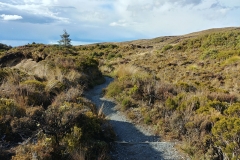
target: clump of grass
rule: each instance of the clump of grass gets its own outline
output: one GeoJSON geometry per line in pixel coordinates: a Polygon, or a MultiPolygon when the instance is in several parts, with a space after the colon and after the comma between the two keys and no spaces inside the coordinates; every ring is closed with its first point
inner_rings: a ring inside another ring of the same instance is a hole
{"type": "Polygon", "coordinates": [[[162,52],[164,52],[173,48],[173,46],[169,44],[167,45],[166,45],[162,48],[162,52]]]}
{"type": "Polygon", "coordinates": [[[240,56],[233,56],[228,59],[224,61],[226,62],[223,63],[223,66],[225,66],[239,63],[240,61],[240,56]]]}
{"type": "Polygon", "coordinates": [[[189,70],[195,71],[199,69],[199,67],[195,64],[191,65],[190,65],[186,68],[189,70]]]}
{"type": "Polygon", "coordinates": [[[152,122],[151,118],[149,114],[148,114],[146,115],[145,115],[144,119],[144,123],[147,124],[151,124],[152,122]]]}
{"type": "Polygon", "coordinates": [[[121,84],[117,83],[112,83],[107,87],[107,91],[106,95],[109,97],[114,97],[118,95],[122,92],[123,88],[122,88],[121,84]]]}
{"type": "Polygon", "coordinates": [[[25,86],[33,87],[35,89],[40,91],[44,91],[46,85],[43,83],[39,81],[35,80],[27,80],[21,83],[21,84],[25,86]]]}
{"type": "Polygon", "coordinates": [[[201,59],[214,58],[216,58],[219,52],[219,51],[215,49],[211,49],[206,51],[201,55],[201,59]]]}
{"type": "Polygon", "coordinates": [[[14,117],[14,116],[19,117],[23,116],[25,114],[25,110],[17,105],[15,101],[12,99],[1,98],[0,101],[0,116],[3,116],[10,115],[14,117]]]}
{"type": "Polygon", "coordinates": [[[137,67],[130,65],[122,65],[118,67],[115,71],[115,76],[118,77],[126,77],[135,75],[139,70],[137,67]]]}
{"type": "Polygon", "coordinates": [[[130,98],[129,97],[125,97],[122,101],[122,109],[125,110],[127,110],[130,106],[131,108],[131,105],[132,103],[130,98]]]}

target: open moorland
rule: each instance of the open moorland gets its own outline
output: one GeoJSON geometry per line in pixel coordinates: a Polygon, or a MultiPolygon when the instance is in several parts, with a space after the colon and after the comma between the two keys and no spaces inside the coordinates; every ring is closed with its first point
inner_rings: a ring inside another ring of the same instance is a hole
{"type": "Polygon", "coordinates": [[[0,123],[1,153],[0,157],[18,159],[31,159],[35,157],[71,159],[83,157],[87,159],[108,159],[109,143],[114,141],[115,136],[111,127],[108,122],[92,103],[84,95],[84,91],[96,85],[104,82],[103,74],[113,77],[114,81],[103,91],[106,97],[113,99],[121,106],[120,110],[135,124],[142,124],[153,129],[156,135],[160,135],[162,139],[179,142],[178,150],[186,154],[192,159],[240,159],[240,98],[239,94],[240,88],[240,28],[222,28],[203,31],[180,36],[171,36],[145,40],[140,40],[117,43],[101,43],[88,45],[67,47],[60,47],[56,45],[32,44],[14,48],[0,44],[0,123]]]}

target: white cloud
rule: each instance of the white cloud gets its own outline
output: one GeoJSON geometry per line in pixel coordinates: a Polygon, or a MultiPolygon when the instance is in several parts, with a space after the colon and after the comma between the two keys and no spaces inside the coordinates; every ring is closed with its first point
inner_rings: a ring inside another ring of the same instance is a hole
{"type": "Polygon", "coordinates": [[[19,12],[23,14],[28,14],[34,17],[34,16],[43,17],[54,19],[60,22],[67,23],[69,23],[69,18],[63,16],[59,16],[59,12],[55,12],[51,10],[54,5],[57,5],[57,1],[55,0],[19,0],[18,4],[15,4],[16,2],[14,4],[6,2],[0,2],[0,11],[3,10],[10,10],[15,12],[19,12]]]}
{"type": "Polygon", "coordinates": [[[120,21],[110,23],[110,26],[120,26],[124,27],[128,25],[127,24],[125,20],[118,20],[120,21]]]}
{"type": "Polygon", "coordinates": [[[7,15],[3,14],[1,15],[0,16],[1,17],[2,17],[3,20],[7,21],[16,20],[23,19],[23,17],[18,15],[7,15]]]}

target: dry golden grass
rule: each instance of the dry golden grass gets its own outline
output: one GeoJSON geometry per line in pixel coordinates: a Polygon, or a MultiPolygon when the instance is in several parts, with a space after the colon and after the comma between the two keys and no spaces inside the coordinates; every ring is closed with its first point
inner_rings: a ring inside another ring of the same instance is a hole
{"type": "Polygon", "coordinates": [[[132,65],[120,65],[115,71],[114,75],[118,77],[122,77],[122,78],[130,76],[133,76],[138,72],[138,68],[132,65]]]}

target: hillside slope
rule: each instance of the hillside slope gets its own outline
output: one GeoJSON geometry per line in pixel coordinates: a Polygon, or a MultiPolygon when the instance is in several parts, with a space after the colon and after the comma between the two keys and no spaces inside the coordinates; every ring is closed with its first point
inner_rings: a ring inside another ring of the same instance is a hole
{"type": "Polygon", "coordinates": [[[203,31],[180,36],[168,36],[151,39],[117,43],[103,43],[65,48],[60,48],[56,46],[50,46],[39,44],[33,44],[14,48],[4,45],[0,53],[0,62],[1,66],[0,77],[1,86],[0,93],[1,97],[0,118],[1,129],[0,133],[2,146],[5,146],[1,156],[5,158],[8,153],[16,153],[15,158],[17,159],[22,156],[62,156],[75,157],[84,155],[89,158],[104,157],[108,147],[105,142],[113,140],[113,134],[109,126],[103,133],[102,128],[106,122],[102,117],[97,115],[96,108],[83,97],[82,92],[85,88],[91,87],[102,82],[102,73],[115,77],[114,81],[104,91],[107,96],[115,99],[129,118],[136,123],[143,123],[152,127],[156,134],[160,135],[166,139],[179,140],[183,144],[178,148],[186,153],[193,159],[240,159],[240,149],[240,99],[239,95],[240,87],[240,28],[222,28],[203,31]],[[68,129],[57,136],[45,134],[46,132],[65,127],[67,123],[68,129]],[[28,137],[32,138],[23,148],[15,142],[24,142],[28,137]],[[51,118],[60,114],[64,119],[51,120],[51,118]],[[41,137],[35,142],[36,133],[41,137]],[[34,153],[29,152],[29,148],[34,148],[34,153]],[[8,150],[14,145],[18,146],[12,150],[8,150]],[[39,148],[45,148],[44,152],[39,151],[39,148]],[[63,149],[67,154],[61,155],[63,149]],[[78,120],[85,123],[74,123],[78,120]],[[84,137],[79,139],[75,142],[76,137],[84,137]],[[74,148],[80,148],[77,152],[74,148]]]}
{"type": "Polygon", "coordinates": [[[240,152],[239,136],[240,130],[239,126],[240,118],[240,99],[239,95],[240,87],[240,76],[239,72],[240,66],[240,28],[220,28],[203,31],[181,36],[160,37],[148,40],[141,40],[119,43],[107,43],[84,46],[79,46],[78,49],[87,54],[99,60],[99,66],[103,73],[111,75],[116,78],[114,82],[110,84],[106,91],[106,95],[115,99],[122,105],[122,110],[126,112],[127,116],[137,123],[144,123],[154,127],[156,134],[164,135],[166,139],[175,139],[183,141],[185,144],[179,147],[193,159],[221,159],[225,158],[234,159],[238,159],[240,152]]]}

